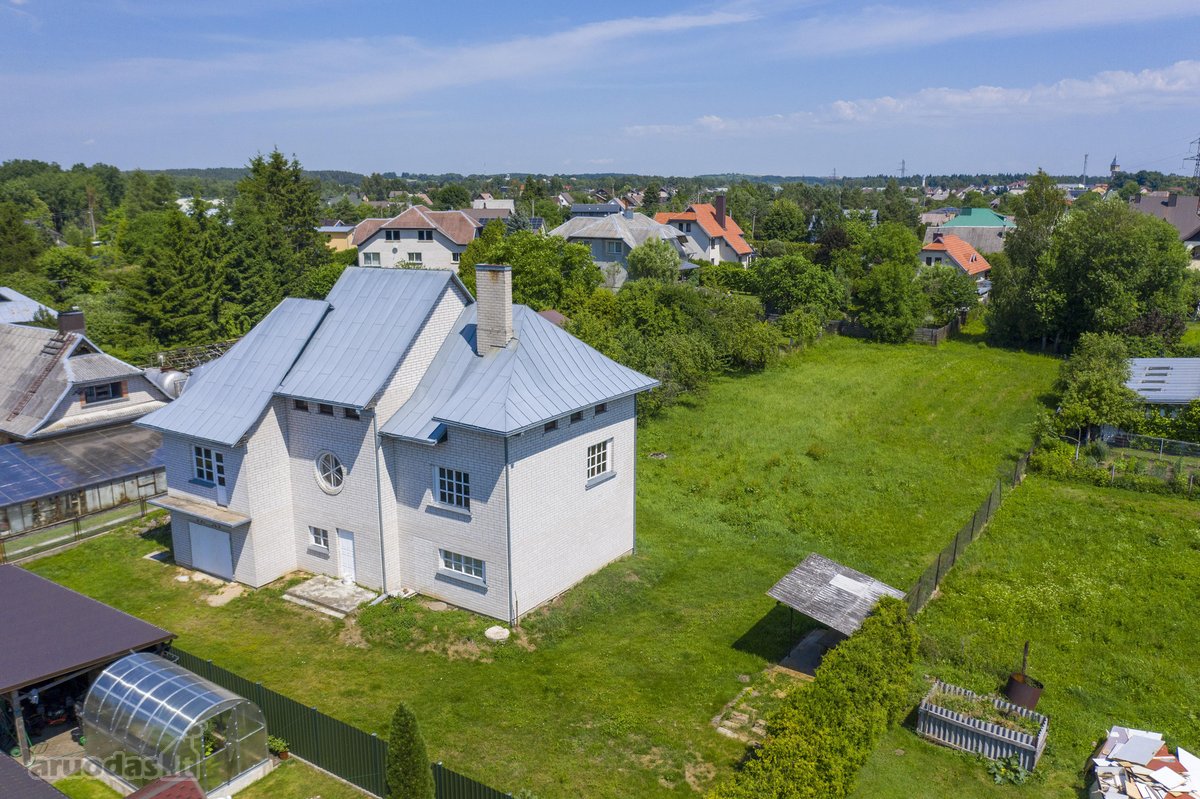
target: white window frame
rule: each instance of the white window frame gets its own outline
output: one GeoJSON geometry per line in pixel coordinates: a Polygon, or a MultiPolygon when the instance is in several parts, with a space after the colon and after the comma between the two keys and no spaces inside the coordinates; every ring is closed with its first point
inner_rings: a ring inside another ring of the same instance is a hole
{"type": "Polygon", "coordinates": [[[435,466],[433,470],[433,499],[436,505],[461,513],[469,514],[471,510],[470,477],[469,472],[442,466],[435,466]]]}
{"type": "Polygon", "coordinates": [[[617,240],[606,240],[606,254],[621,254],[622,250],[621,246],[622,242],[617,240]]]}
{"type": "Polygon", "coordinates": [[[223,453],[201,445],[193,445],[193,465],[194,477],[196,481],[210,485],[226,486],[226,480],[223,453]]]}
{"type": "Polygon", "coordinates": [[[314,460],[314,471],[318,484],[324,492],[331,495],[340,493],[344,487],[348,472],[344,464],[336,454],[327,450],[319,453],[314,460]]]}
{"type": "Polygon", "coordinates": [[[309,546],[315,548],[327,551],[329,550],[329,530],[311,525],[309,527],[310,537],[309,546]]]}
{"type": "Polygon", "coordinates": [[[444,549],[439,549],[439,569],[452,575],[457,578],[463,578],[480,583],[486,583],[486,561],[444,549]]]}
{"type": "Polygon", "coordinates": [[[397,241],[402,239],[402,231],[397,229],[388,229],[384,231],[385,233],[385,241],[397,241]]]}
{"type": "Polygon", "coordinates": [[[422,229],[418,231],[417,239],[420,241],[434,241],[434,231],[431,229],[422,229]]]}
{"type": "Polygon", "coordinates": [[[609,438],[591,445],[587,448],[586,475],[589,484],[605,479],[613,473],[612,456],[612,449],[613,439],[609,438]]]}
{"type": "Polygon", "coordinates": [[[410,263],[419,264],[423,263],[422,254],[421,252],[407,252],[407,262],[410,263]]]}
{"type": "Polygon", "coordinates": [[[373,266],[381,266],[381,254],[377,252],[362,252],[362,264],[364,267],[373,266]]]}
{"type": "Polygon", "coordinates": [[[457,252],[452,252],[452,262],[458,264],[461,260],[461,253],[457,252]]]}

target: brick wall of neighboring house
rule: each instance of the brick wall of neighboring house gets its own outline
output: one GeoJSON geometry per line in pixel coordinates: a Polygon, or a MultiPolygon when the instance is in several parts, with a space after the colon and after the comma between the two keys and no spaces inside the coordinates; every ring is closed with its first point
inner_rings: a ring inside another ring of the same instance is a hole
{"type": "Polygon", "coordinates": [[[409,253],[421,253],[421,267],[428,269],[439,269],[456,270],[458,265],[454,260],[454,254],[460,254],[465,250],[466,246],[454,242],[439,230],[434,230],[434,239],[426,241],[418,240],[418,230],[402,230],[400,240],[386,240],[385,231],[379,230],[359,248],[359,265],[364,266],[368,265],[364,253],[377,253],[380,257],[379,267],[394,267],[408,262],[409,253]]]}
{"type": "Polygon", "coordinates": [[[507,521],[508,508],[505,495],[504,442],[501,437],[457,429],[449,431],[448,441],[433,446],[393,440],[390,449],[401,551],[401,581],[405,587],[483,614],[509,619],[507,521]],[[440,507],[434,500],[436,467],[448,468],[469,473],[471,505],[469,514],[440,507]],[[455,577],[440,567],[440,548],[485,561],[485,586],[455,577]]]}
{"type": "Polygon", "coordinates": [[[636,445],[635,403],[632,397],[613,402],[598,416],[590,407],[574,425],[566,418],[559,419],[557,429],[547,433],[540,428],[513,439],[510,448],[510,483],[513,589],[520,615],[553,598],[633,548],[636,445]],[[611,477],[589,483],[587,476],[588,447],[610,438],[611,477]]]}

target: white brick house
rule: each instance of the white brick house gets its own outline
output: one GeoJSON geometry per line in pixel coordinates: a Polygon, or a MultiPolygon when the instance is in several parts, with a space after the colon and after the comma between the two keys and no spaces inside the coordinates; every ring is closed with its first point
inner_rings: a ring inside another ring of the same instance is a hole
{"type": "Polygon", "coordinates": [[[656,382],[606,358],[524,306],[512,306],[509,268],[479,266],[477,303],[451,271],[348,268],[325,301],[286,299],[224,356],[193,378],[181,398],[138,423],[163,432],[169,495],[157,502],[170,510],[176,561],[257,587],[297,569],[333,575],[386,592],[414,591],[510,622],[634,548],[635,396],[656,382]]]}
{"type": "Polygon", "coordinates": [[[484,225],[471,215],[459,210],[433,211],[424,206],[414,206],[389,219],[365,219],[356,226],[350,242],[358,248],[359,266],[399,267],[404,266],[431,269],[456,269],[461,255],[484,225]]]}

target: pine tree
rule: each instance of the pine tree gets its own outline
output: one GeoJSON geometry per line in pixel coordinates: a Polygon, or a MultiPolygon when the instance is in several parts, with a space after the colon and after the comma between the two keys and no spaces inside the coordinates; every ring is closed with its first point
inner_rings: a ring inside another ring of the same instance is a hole
{"type": "Polygon", "coordinates": [[[397,706],[392,722],[388,745],[387,779],[389,799],[434,799],[436,795],[432,772],[425,745],[415,715],[402,703],[397,706]]]}

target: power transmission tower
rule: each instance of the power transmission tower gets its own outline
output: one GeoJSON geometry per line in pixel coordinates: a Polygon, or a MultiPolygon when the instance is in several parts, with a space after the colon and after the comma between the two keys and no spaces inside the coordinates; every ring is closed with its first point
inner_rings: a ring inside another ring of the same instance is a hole
{"type": "Polygon", "coordinates": [[[902,182],[905,179],[906,175],[906,160],[902,159],[900,167],[900,178],[902,182]]]}
{"type": "Polygon", "coordinates": [[[1196,147],[1196,153],[1184,159],[1186,161],[1191,161],[1195,163],[1193,174],[1194,180],[1200,182],[1200,138],[1198,138],[1189,143],[1196,147]]]}
{"type": "Polygon", "coordinates": [[[1083,186],[1086,188],[1087,184],[1088,174],[1087,170],[1088,166],[1088,162],[1089,154],[1085,153],[1084,159],[1084,163],[1082,179],[1083,186]]]}

